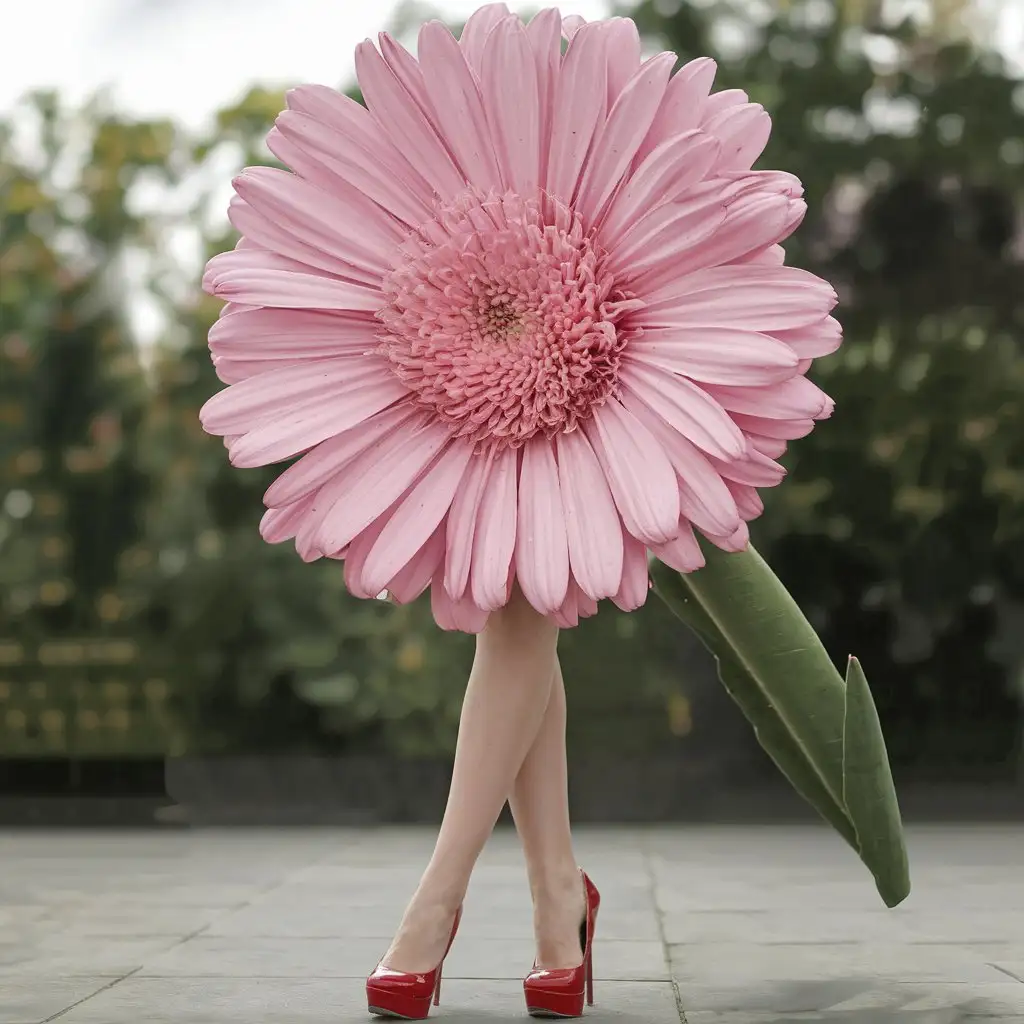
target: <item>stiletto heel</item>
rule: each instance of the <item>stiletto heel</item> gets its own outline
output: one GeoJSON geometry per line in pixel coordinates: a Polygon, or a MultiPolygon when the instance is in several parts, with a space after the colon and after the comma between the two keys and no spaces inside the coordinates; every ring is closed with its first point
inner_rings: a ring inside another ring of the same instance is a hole
{"type": "Polygon", "coordinates": [[[366,985],[368,1012],[376,1016],[412,1020],[420,1020],[428,1018],[431,1002],[437,1007],[440,1003],[441,981],[444,961],[454,941],[463,912],[461,906],[456,915],[446,950],[438,966],[432,971],[421,973],[409,973],[392,970],[379,964],[368,978],[366,985]]]}
{"type": "Polygon", "coordinates": [[[524,980],[524,990],[528,1013],[534,1017],[557,1018],[571,1018],[583,1016],[584,1004],[594,1005],[593,956],[593,945],[597,914],[600,904],[600,894],[586,873],[581,870],[586,902],[586,913],[580,931],[583,960],[579,967],[566,969],[548,969],[535,967],[524,980]]]}

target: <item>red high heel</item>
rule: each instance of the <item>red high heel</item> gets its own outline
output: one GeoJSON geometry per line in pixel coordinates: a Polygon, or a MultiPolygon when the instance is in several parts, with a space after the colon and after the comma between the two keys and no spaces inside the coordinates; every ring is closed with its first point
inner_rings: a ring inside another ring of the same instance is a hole
{"type": "Polygon", "coordinates": [[[581,1017],[584,1012],[584,998],[588,1006],[594,1004],[592,951],[597,914],[600,904],[600,894],[586,873],[581,870],[586,900],[586,915],[580,929],[583,962],[579,967],[567,969],[548,969],[535,967],[523,981],[528,1013],[533,1017],[560,1018],[581,1017]]]}
{"type": "Polygon", "coordinates": [[[441,961],[433,971],[422,973],[405,973],[378,965],[367,980],[366,989],[369,1013],[379,1016],[411,1020],[422,1020],[428,1017],[431,1004],[439,1006],[443,964],[454,941],[463,911],[460,907],[456,915],[447,947],[441,961]]]}

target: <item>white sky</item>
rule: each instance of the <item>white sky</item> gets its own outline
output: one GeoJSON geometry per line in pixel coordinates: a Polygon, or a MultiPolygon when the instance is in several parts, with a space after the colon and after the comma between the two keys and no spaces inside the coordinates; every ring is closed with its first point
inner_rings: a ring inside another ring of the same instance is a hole
{"type": "MultiPolygon", "coordinates": [[[[118,105],[143,115],[172,114],[195,125],[217,108],[238,98],[249,84],[316,82],[337,86],[351,78],[354,46],[390,25],[399,0],[173,0],[0,0],[0,10],[6,43],[0,67],[0,111],[8,109],[18,97],[34,87],[54,87],[70,99],[83,99],[101,87],[109,86],[118,105]]],[[[608,13],[605,0],[556,0],[560,11],[595,19],[608,13]]],[[[484,0],[438,0],[429,4],[447,17],[463,18],[481,5],[484,0]]],[[[509,0],[510,9],[527,12],[556,3],[509,0]]]]}
{"type": "MultiPolygon", "coordinates": [[[[55,87],[70,100],[83,99],[102,87],[109,87],[118,106],[142,115],[171,115],[197,126],[215,109],[236,99],[251,83],[319,82],[337,87],[351,78],[354,45],[390,24],[399,0],[0,0],[0,13],[7,43],[0,67],[0,113],[31,88],[55,87]]],[[[1019,59],[1024,50],[1024,0],[975,0],[979,8],[994,15],[991,34],[1008,56],[1019,59]]],[[[522,14],[555,3],[564,14],[577,13],[589,19],[607,14],[607,0],[508,0],[510,7],[522,14]]],[[[484,0],[420,0],[451,18],[464,18],[484,0]]]]}

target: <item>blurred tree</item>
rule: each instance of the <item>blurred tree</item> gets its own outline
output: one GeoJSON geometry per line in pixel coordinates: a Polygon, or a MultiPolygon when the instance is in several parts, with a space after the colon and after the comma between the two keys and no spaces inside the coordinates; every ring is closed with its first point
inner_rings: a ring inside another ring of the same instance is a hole
{"type": "Polygon", "coordinates": [[[2,177],[0,184],[0,404],[4,431],[0,437],[0,552],[4,585],[0,594],[0,749],[23,754],[58,751],[80,754],[124,752],[167,742],[160,681],[146,682],[150,671],[134,619],[139,600],[121,566],[125,550],[142,540],[139,513],[147,484],[136,463],[135,438],[147,396],[141,365],[116,299],[117,274],[129,247],[143,239],[142,225],[129,213],[124,197],[138,174],[164,165],[167,125],[152,123],[128,127],[95,111],[81,117],[62,109],[53,95],[37,95],[22,112],[19,127],[32,133],[31,159],[15,144],[10,126],[0,128],[2,177]]]}
{"type": "Polygon", "coordinates": [[[790,0],[753,17],[751,4],[690,5],[658,0],[642,4],[635,15],[644,32],[663,38],[683,58],[709,53],[719,61],[718,88],[742,88],[771,111],[775,129],[762,164],[791,170],[804,181],[810,212],[787,257],[838,283],[847,342],[816,374],[838,405],[833,420],[796,444],[787,462],[791,478],[772,495],[754,536],[838,657],[855,650],[866,662],[897,760],[941,770],[944,763],[1006,763],[1020,737],[1018,696],[1007,683],[1024,665],[1024,647],[992,646],[998,623],[1024,602],[1024,389],[1021,209],[1024,198],[1024,89],[995,56],[948,32],[948,21],[932,26],[886,21],[883,6],[790,0]]]}

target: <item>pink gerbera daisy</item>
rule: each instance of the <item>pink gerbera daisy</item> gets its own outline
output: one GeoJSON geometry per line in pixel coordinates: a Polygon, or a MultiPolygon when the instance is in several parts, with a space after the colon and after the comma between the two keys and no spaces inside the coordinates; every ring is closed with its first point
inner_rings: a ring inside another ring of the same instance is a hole
{"type": "Polygon", "coordinates": [[[387,34],[357,47],[356,66],[365,106],[323,86],[294,89],[267,142],[290,171],[250,167],[237,178],[229,217],[243,237],[236,249],[211,259],[203,285],[229,302],[209,337],[217,373],[229,385],[201,410],[205,430],[225,437],[233,465],[257,467],[301,456],[267,491],[262,534],[271,543],[293,538],[302,558],[344,558],[346,584],[354,595],[412,601],[430,586],[435,617],[443,627],[477,632],[517,585],[533,606],[565,627],[594,612],[603,597],[630,611],[646,599],[648,550],[683,573],[703,565],[694,529],[725,550],[742,550],[762,505],[756,488],[775,485],[785,473],[775,458],[832,410],[831,400],[804,376],[812,358],[833,351],[841,341],[830,284],[784,264],[779,242],[795,230],[805,211],[800,183],[788,173],[750,170],[770,135],[769,115],[737,89],[709,95],[715,64],[699,58],[675,72],[671,52],[642,61],[637,27],[626,18],[590,23],[543,10],[526,25],[499,2],[473,14],[458,41],[437,21],[422,27],[416,59],[387,34]]]}

